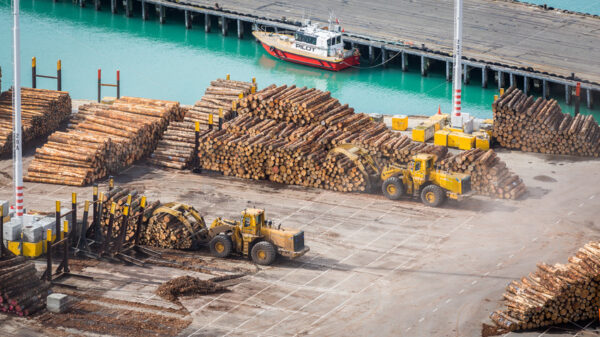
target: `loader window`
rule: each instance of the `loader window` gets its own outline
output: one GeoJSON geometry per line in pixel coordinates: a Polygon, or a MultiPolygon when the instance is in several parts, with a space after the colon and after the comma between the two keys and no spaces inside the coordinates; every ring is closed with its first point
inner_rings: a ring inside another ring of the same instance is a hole
{"type": "Polygon", "coordinates": [[[414,171],[419,171],[421,166],[421,163],[420,162],[416,162],[414,167],[414,171]]]}
{"type": "Polygon", "coordinates": [[[255,220],[257,225],[261,225],[263,224],[264,214],[259,214],[261,215],[256,215],[255,220]]]}
{"type": "Polygon", "coordinates": [[[245,227],[249,227],[250,225],[250,217],[244,217],[244,222],[243,220],[244,226],[245,227]]]}
{"type": "Polygon", "coordinates": [[[430,159],[431,160],[427,160],[426,164],[426,168],[428,169],[432,167],[432,160],[430,159]]]}

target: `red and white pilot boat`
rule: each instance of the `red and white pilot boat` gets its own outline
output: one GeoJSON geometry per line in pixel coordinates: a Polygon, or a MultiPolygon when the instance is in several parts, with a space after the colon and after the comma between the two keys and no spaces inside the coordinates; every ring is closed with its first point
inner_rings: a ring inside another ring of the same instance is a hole
{"type": "Polygon", "coordinates": [[[341,32],[341,27],[330,23],[329,27],[321,28],[316,24],[311,24],[310,20],[307,20],[305,26],[297,30],[293,35],[289,34],[258,31],[253,31],[253,35],[262,45],[268,53],[277,58],[287,61],[305,65],[334,71],[338,71],[353,66],[359,65],[359,60],[360,56],[357,49],[351,50],[345,50],[341,32]]]}

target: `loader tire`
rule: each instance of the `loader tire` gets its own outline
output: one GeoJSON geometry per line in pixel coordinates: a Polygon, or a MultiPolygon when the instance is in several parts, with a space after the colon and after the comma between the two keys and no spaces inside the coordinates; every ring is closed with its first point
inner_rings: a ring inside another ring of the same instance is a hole
{"type": "Polygon", "coordinates": [[[390,177],[383,182],[382,187],[382,191],[385,196],[389,199],[393,200],[397,200],[401,198],[404,194],[404,187],[402,182],[399,177],[390,177]]]}
{"type": "Polygon", "coordinates": [[[429,185],[424,187],[421,193],[421,199],[424,204],[431,207],[439,207],[444,203],[446,199],[446,195],[444,190],[440,187],[436,185],[429,185]]]}
{"type": "Polygon", "coordinates": [[[233,245],[231,238],[227,235],[223,234],[219,234],[212,239],[209,244],[210,250],[212,254],[216,257],[223,258],[227,257],[231,254],[233,245]]]}
{"type": "Polygon", "coordinates": [[[262,241],[255,244],[252,249],[251,254],[252,260],[256,263],[260,265],[269,265],[273,263],[277,255],[276,247],[271,243],[267,241],[262,241]]]}

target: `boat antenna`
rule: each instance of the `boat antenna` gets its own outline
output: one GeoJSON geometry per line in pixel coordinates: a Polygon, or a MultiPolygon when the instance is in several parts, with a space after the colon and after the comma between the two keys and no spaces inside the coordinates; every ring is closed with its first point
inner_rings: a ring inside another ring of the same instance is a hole
{"type": "Polygon", "coordinates": [[[452,98],[453,106],[451,118],[451,125],[455,128],[462,128],[461,105],[461,96],[462,68],[461,64],[462,60],[462,17],[463,11],[462,0],[455,0],[455,20],[454,24],[455,28],[454,35],[454,47],[453,54],[454,58],[453,81],[453,85],[452,98]]]}
{"type": "Polygon", "coordinates": [[[20,0],[13,0],[13,17],[14,21],[13,32],[13,79],[14,83],[13,90],[13,119],[14,123],[13,136],[13,153],[14,175],[16,215],[17,222],[22,224],[23,216],[23,191],[22,162],[22,138],[21,134],[22,130],[21,121],[21,104],[20,63],[20,35],[19,24],[20,0]]]}

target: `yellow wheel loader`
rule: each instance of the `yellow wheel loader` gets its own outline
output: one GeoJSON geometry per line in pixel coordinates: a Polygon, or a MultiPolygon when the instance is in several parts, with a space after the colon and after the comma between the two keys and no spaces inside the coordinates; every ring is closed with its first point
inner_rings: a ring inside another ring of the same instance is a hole
{"type": "Polygon", "coordinates": [[[265,210],[252,208],[241,211],[241,221],[236,221],[216,218],[210,226],[206,225],[204,219],[193,207],[179,204],[167,204],[153,212],[153,216],[158,216],[162,213],[167,213],[172,215],[185,225],[195,243],[200,244],[208,244],[211,252],[214,256],[224,258],[234,253],[249,257],[256,263],[262,265],[269,265],[280,255],[293,259],[301,256],[309,252],[309,247],[304,245],[304,232],[298,230],[281,228],[281,224],[276,228],[271,221],[265,221],[265,210]]]}
{"type": "Polygon", "coordinates": [[[433,207],[441,206],[447,198],[461,200],[471,192],[471,186],[470,175],[466,174],[448,172],[435,168],[436,156],[432,154],[416,154],[408,165],[390,164],[381,168],[378,162],[364,149],[351,144],[343,144],[331,150],[329,155],[338,154],[345,156],[354,162],[364,175],[367,185],[367,189],[380,185],[383,193],[388,199],[397,200],[405,195],[419,197],[425,205],[433,207]]]}

